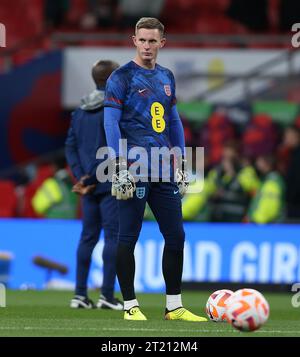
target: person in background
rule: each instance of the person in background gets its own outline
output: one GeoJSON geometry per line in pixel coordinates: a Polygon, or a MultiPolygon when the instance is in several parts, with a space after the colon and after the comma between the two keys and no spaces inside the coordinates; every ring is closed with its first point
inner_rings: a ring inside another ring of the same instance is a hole
{"type": "Polygon", "coordinates": [[[71,190],[73,182],[69,172],[66,167],[66,162],[64,157],[55,159],[54,164],[53,163],[55,172],[53,176],[48,178],[42,182],[41,186],[37,189],[31,201],[33,209],[37,215],[48,218],[63,219],[75,219],[77,214],[77,207],[78,201],[77,197],[71,190]]]}
{"type": "Polygon", "coordinates": [[[242,222],[247,210],[251,198],[255,193],[259,186],[259,180],[254,168],[248,163],[242,163],[240,159],[238,147],[236,142],[231,141],[224,145],[221,162],[209,171],[204,182],[196,182],[190,186],[189,190],[195,190],[196,186],[203,187],[201,193],[193,193],[186,195],[183,199],[182,207],[184,220],[190,221],[194,220],[199,221],[234,222],[242,222]]]}
{"type": "Polygon", "coordinates": [[[103,282],[99,299],[96,306],[100,308],[107,308],[122,311],[123,305],[114,295],[114,288],[116,276],[116,256],[118,229],[117,203],[110,194],[111,186],[109,182],[93,184],[89,182],[89,178],[95,176],[96,168],[99,163],[96,159],[96,153],[99,148],[107,145],[103,125],[103,109],[104,91],[107,78],[120,65],[108,60],[100,60],[95,63],[92,69],[92,76],[97,88],[89,95],[82,100],[82,105],[72,114],[72,119],[65,146],[66,157],[72,172],[78,181],[73,187],[73,191],[82,195],[83,228],[77,251],[75,296],[71,300],[70,308],[93,308],[95,303],[88,297],[87,288],[87,282],[91,261],[92,252],[98,241],[102,228],[104,229],[103,268],[103,282]]]}
{"type": "Polygon", "coordinates": [[[263,224],[277,222],[282,222],[285,216],[285,205],[284,201],[285,195],[285,184],[282,177],[275,169],[275,161],[273,156],[267,155],[262,155],[257,158],[256,165],[258,171],[262,177],[261,184],[256,194],[253,198],[250,205],[248,213],[248,221],[254,223],[263,224]]]}

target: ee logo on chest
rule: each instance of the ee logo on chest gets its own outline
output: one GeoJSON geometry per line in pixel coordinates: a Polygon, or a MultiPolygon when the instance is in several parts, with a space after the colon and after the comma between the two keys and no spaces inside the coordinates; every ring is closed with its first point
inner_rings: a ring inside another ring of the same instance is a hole
{"type": "Polygon", "coordinates": [[[152,124],[153,130],[157,132],[158,133],[162,133],[165,129],[166,124],[163,115],[164,117],[164,108],[161,103],[157,102],[153,102],[151,106],[151,110],[152,124]]]}

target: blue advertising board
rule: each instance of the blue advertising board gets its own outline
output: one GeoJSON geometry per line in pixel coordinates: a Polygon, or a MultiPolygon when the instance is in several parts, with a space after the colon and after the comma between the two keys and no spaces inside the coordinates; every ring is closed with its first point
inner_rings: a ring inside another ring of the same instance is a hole
{"type": "MultiPolygon", "coordinates": [[[[183,281],[266,283],[278,283],[291,284],[300,281],[300,225],[271,225],[259,226],[255,225],[186,223],[185,228],[186,235],[185,258],[183,276],[183,281]]],[[[32,261],[33,257],[38,255],[68,266],[69,270],[68,275],[60,276],[58,272],[51,276],[52,281],[63,288],[74,286],[76,249],[81,229],[81,222],[74,220],[16,220],[0,219],[0,252],[10,252],[12,255],[9,284],[10,288],[19,288],[25,285],[34,287],[39,289],[44,287],[46,282],[49,277],[43,269],[35,266],[32,261]]],[[[163,240],[156,223],[150,222],[145,222],[135,251],[136,261],[136,277],[135,282],[136,290],[142,292],[164,292],[164,283],[161,270],[161,259],[163,248],[163,240]]],[[[102,257],[103,239],[100,240],[93,253],[89,282],[89,287],[100,287],[102,282],[102,257]]]]}

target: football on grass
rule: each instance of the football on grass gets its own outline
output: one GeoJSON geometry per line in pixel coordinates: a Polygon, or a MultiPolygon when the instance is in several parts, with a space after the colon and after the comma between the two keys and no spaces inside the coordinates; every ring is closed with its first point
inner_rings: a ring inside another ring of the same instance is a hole
{"type": "Polygon", "coordinates": [[[225,289],[221,289],[223,290],[218,290],[211,294],[209,298],[208,299],[206,306],[206,312],[210,320],[217,322],[226,321],[226,314],[227,302],[230,297],[234,295],[233,291],[225,289]]]}
{"type": "Polygon", "coordinates": [[[253,331],[258,329],[265,324],[268,319],[270,310],[268,302],[262,294],[256,290],[252,289],[245,289],[237,290],[227,303],[227,309],[225,318],[231,323],[233,327],[241,331],[253,331]]]}

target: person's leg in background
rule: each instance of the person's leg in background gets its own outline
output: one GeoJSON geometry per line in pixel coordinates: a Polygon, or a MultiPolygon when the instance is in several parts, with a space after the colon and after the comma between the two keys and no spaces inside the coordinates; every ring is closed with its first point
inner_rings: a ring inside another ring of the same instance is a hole
{"type": "Polygon", "coordinates": [[[101,229],[101,222],[98,199],[96,195],[86,195],[82,197],[82,213],[83,217],[82,220],[83,226],[81,236],[77,250],[76,271],[76,282],[75,295],[71,302],[71,308],[93,308],[94,306],[93,302],[88,298],[87,285],[88,276],[90,268],[92,252],[98,242],[101,229]]]}
{"type": "Polygon", "coordinates": [[[118,238],[119,220],[117,200],[108,193],[100,196],[99,203],[99,208],[101,216],[102,226],[104,230],[104,244],[102,256],[103,260],[103,280],[100,297],[97,304],[97,307],[117,310],[123,310],[123,305],[121,301],[114,297],[114,292],[116,277],[116,262],[118,238]]]}

